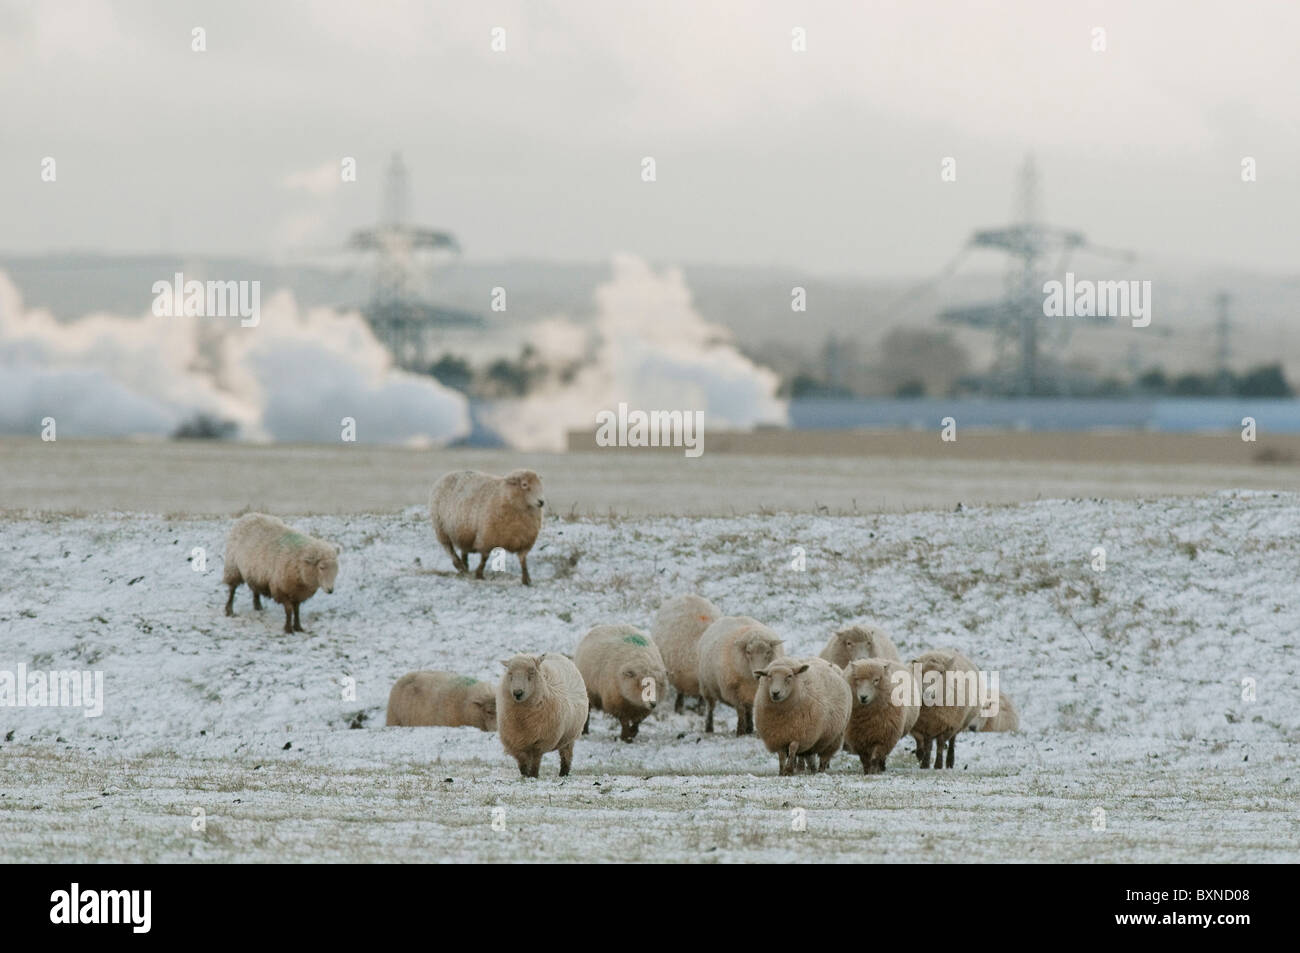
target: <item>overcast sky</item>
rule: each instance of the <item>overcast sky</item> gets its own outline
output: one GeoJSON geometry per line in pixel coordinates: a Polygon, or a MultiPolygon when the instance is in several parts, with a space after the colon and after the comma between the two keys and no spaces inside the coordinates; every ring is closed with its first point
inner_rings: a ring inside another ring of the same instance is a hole
{"type": "Polygon", "coordinates": [[[400,148],[411,171],[413,218],[458,234],[468,257],[599,260],[620,249],[664,261],[798,266],[813,272],[881,276],[922,275],[938,269],[975,227],[1001,224],[1011,215],[1016,167],[1030,149],[1039,161],[1046,219],[1081,229],[1098,242],[1182,260],[1295,272],[1300,258],[1300,2],[1274,2],[750,2],[587,0],[506,3],[270,2],[0,2],[0,252],[73,250],[263,254],[340,245],[349,230],[376,219],[387,154],[400,148]],[[358,160],[358,182],[340,183],[337,170],[344,155],[358,160]],[[1241,182],[1243,156],[1257,159],[1258,182],[1241,182]],[[658,182],[641,182],[642,157],[656,158],[658,182]],[[940,162],[957,159],[957,182],[941,182],[940,162]],[[57,182],[41,182],[41,161],[56,159],[57,182]],[[205,28],[207,52],[191,51],[193,27],[205,28]],[[806,29],[807,52],[790,49],[794,27],[806,29]],[[491,50],[493,27],[505,28],[506,52],[491,50]],[[1094,27],[1104,28],[1107,50],[1093,52],[1094,27]]]}

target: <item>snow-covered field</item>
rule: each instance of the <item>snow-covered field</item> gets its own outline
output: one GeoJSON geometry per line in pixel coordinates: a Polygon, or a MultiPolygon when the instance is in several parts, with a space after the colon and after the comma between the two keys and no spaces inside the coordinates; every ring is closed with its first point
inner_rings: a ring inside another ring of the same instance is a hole
{"type": "Polygon", "coordinates": [[[221,553],[229,520],[113,514],[0,516],[0,671],[74,669],[104,673],[104,714],[91,719],[75,708],[0,707],[0,861],[945,860],[1092,861],[1300,861],[1300,597],[1300,496],[1234,491],[1205,497],[1122,502],[1077,500],[867,516],[763,515],[709,518],[549,519],[532,558],[533,588],[519,585],[517,564],[481,583],[454,575],[418,507],[393,515],[303,516],[295,525],[344,545],[338,588],[303,605],[304,634],[284,636],[278,606],[257,614],[241,589],[233,620],[222,615],[221,553]],[[1021,711],[1020,734],[967,734],[958,740],[956,771],[921,771],[904,741],[881,776],[863,777],[856,760],[840,755],[825,776],[782,778],[756,738],[734,738],[725,708],[716,735],[704,735],[699,715],[664,712],[645,723],[635,744],[619,744],[614,722],[596,714],[566,780],[549,754],[539,780],[523,781],[494,736],[469,729],[385,729],[383,712],[390,684],[405,671],[429,666],[495,679],[499,660],[518,650],[571,650],[591,624],[624,621],[647,627],[661,598],[698,590],[730,613],[755,615],[785,635],[790,654],[816,653],[836,624],[871,616],[884,623],[905,653],[954,644],[994,671],[1021,711]],[[195,548],[206,550],[206,573],[192,569],[195,548]],[[1092,569],[1095,547],[1105,547],[1105,570],[1092,569]],[[1243,699],[1244,679],[1254,679],[1255,701],[1243,699]]]}

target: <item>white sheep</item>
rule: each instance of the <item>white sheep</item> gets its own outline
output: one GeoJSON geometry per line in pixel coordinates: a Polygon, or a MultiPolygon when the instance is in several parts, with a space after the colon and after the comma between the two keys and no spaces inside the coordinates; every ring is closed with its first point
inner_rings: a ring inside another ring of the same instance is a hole
{"type": "Polygon", "coordinates": [[[455,673],[425,670],[408,673],[397,680],[389,696],[386,725],[391,726],[471,726],[487,732],[496,731],[496,691],[492,684],[455,673]]]}
{"type": "Polygon", "coordinates": [[[515,470],[503,478],[470,469],[446,474],[433,487],[430,497],[430,514],[437,539],[452,557],[453,564],[459,573],[468,572],[468,554],[477,552],[481,557],[475,573],[476,579],[483,579],[485,562],[493,549],[500,548],[518,555],[524,585],[531,585],[526,559],[536,540],[542,524],[544,499],[541,479],[532,470],[515,470]]]}
{"type": "Polygon", "coordinates": [[[804,658],[782,658],[755,672],[758,684],[754,702],[754,722],[757,733],[769,751],[778,754],[780,775],[793,775],[799,765],[812,771],[812,758],[817,758],[816,771],[825,771],[833,756],[842,746],[852,707],[849,686],[841,673],[828,662],[818,657],[804,658]]]}
{"type": "Polygon", "coordinates": [[[1018,713],[1010,697],[1000,691],[997,714],[989,716],[978,715],[970,725],[970,729],[982,732],[1013,732],[1019,730],[1019,718],[1018,713]]]}
{"type": "Polygon", "coordinates": [[[852,710],[845,736],[844,750],[859,756],[865,774],[884,772],[887,757],[901,738],[910,732],[919,717],[919,692],[909,667],[894,659],[870,658],[851,661],[841,671],[851,690],[852,710]]]}
{"type": "Polygon", "coordinates": [[[341,547],[293,530],[277,517],[259,513],[250,513],[238,519],[229,533],[225,553],[223,582],[230,588],[224,614],[232,617],[235,592],[241,583],[246,583],[252,592],[255,610],[262,610],[261,596],[267,596],[283,606],[285,613],[284,633],[302,632],[299,607],[321,587],[328,593],[333,592],[338,572],[341,547]]]}
{"type": "Polygon", "coordinates": [[[885,631],[878,626],[869,623],[850,626],[839,630],[831,637],[819,656],[828,661],[837,668],[841,669],[851,661],[866,658],[881,658],[902,661],[897,648],[885,631]]]}
{"type": "Polygon", "coordinates": [[[676,691],[675,711],[681,713],[686,696],[699,696],[699,640],[706,629],[723,614],[709,601],[698,595],[688,594],[670,598],[661,604],[651,629],[651,637],[659,649],[667,670],[668,679],[676,691]]]}
{"type": "Polygon", "coordinates": [[[916,755],[923,769],[929,767],[931,747],[936,741],[934,768],[944,768],[944,748],[947,747],[947,768],[955,767],[955,737],[979,717],[979,672],[970,660],[956,650],[944,649],[924,653],[912,661],[913,673],[920,672],[921,703],[920,712],[911,732],[917,743],[916,755]]]}
{"type": "MultiPolygon", "coordinates": [[[[590,710],[603,711],[615,717],[621,724],[620,740],[630,743],[637,734],[640,722],[653,711],[666,690],[667,676],[663,660],[657,647],[644,633],[630,625],[598,625],[590,630],[577,647],[574,660],[585,683],[590,710]]],[[[583,734],[589,731],[589,724],[584,724],[583,734]]]]}
{"type": "Polygon", "coordinates": [[[701,636],[699,642],[699,689],[706,706],[706,732],[713,732],[715,705],[720,701],[734,708],[737,713],[737,737],[754,731],[753,706],[757,682],[753,673],[765,668],[783,654],[782,639],[768,627],[748,616],[725,616],[712,623],[701,636]]]}
{"type": "Polygon", "coordinates": [[[505,752],[515,758],[524,777],[537,778],[543,754],[552,751],[559,751],[561,778],[569,774],[575,743],[588,717],[588,698],[583,678],[572,661],[557,653],[544,653],[540,655],[516,655],[501,663],[505,668],[497,693],[498,732],[505,752]]]}

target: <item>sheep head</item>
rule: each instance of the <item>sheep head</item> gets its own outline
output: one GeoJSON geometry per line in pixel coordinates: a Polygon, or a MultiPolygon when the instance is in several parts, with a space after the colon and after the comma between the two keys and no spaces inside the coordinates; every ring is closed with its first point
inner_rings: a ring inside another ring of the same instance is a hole
{"type": "Polygon", "coordinates": [[[768,696],[772,702],[779,703],[790,698],[796,687],[798,677],[809,670],[811,664],[807,663],[799,665],[781,662],[776,662],[761,670],[755,670],[753,674],[756,680],[767,679],[767,688],[768,696]]]}
{"type": "Polygon", "coordinates": [[[541,509],[544,505],[544,493],[541,479],[534,471],[523,469],[513,471],[504,478],[505,485],[515,496],[522,507],[526,509],[541,509]]]}

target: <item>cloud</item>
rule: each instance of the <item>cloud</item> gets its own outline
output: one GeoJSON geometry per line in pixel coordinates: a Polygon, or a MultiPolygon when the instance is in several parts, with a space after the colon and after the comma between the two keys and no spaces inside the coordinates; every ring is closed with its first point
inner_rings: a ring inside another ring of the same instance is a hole
{"type": "Polygon", "coordinates": [[[590,328],[556,318],[536,326],[531,340],[535,349],[549,364],[576,363],[574,374],[551,382],[526,398],[501,402],[485,414],[485,421],[513,447],[525,450],[563,450],[568,430],[594,430],[597,411],[614,410],[621,401],[634,410],[704,410],[706,430],[749,429],[759,424],[784,424],[787,420],[787,403],[776,396],[780,378],[773,372],[752,362],[737,350],[726,331],[705,321],[695,308],[681,272],[672,268],[657,274],[646,262],[629,254],[614,257],[612,279],[596,290],[597,317],[590,328]]]}
{"type": "Polygon", "coordinates": [[[102,437],[170,434],[199,413],[237,425],[239,438],[256,441],[339,441],[344,417],[355,418],[357,442],[443,445],[468,433],[470,425],[466,398],[431,379],[398,370],[361,315],[322,309],[300,310],[290,292],[279,292],[263,302],[258,326],[244,328],[237,318],[90,315],[75,322],[59,322],[46,311],[25,311],[19,292],[6,275],[0,271],[0,433],[38,433],[44,416],[56,418],[59,436],[102,437]]]}
{"type": "Polygon", "coordinates": [[[316,196],[332,195],[342,183],[340,160],[328,160],[318,166],[290,173],[283,178],[281,183],[284,188],[291,190],[304,191],[316,196]]]}

